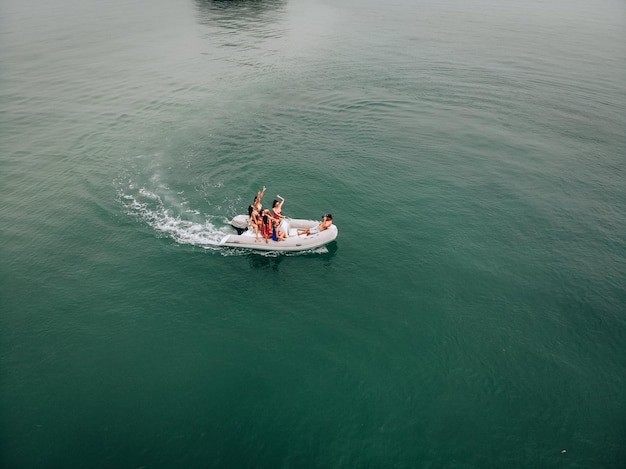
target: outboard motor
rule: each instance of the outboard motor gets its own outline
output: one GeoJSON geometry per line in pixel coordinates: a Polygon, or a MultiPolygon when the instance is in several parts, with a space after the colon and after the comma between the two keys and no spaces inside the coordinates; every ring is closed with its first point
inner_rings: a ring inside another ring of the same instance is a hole
{"type": "Polygon", "coordinates": [[[236,230],[238,235],[240,235],[248,229],[249,223],[249,217],[245,215],[237,215],[232,219],[230,223],[232,227],[236,230]]]}

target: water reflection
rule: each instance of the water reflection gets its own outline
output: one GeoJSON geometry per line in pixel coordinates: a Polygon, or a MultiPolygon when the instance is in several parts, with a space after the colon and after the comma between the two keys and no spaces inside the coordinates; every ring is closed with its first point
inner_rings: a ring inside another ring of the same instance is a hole
{"type": "MultiPolygon", "coordinates": [[[[280,61],[287,42],[286,0],[195,0],[197,22],[206,27],[204,37],[206,50],[202,53],[211,57],[215,61],[233,64],[244,67],[236,69],[238,74],[242,71],[256,73],[263,71],[271,72],[280,61]]],[[[238,80],[243,77],[237,75],[238,80]]]]}
{"type": "Polygon", "coordinates": [[[254,269],[278,271],[279,265],[283,262],[284,256],[279,255],[275,257],[264,255],[259,255],[255,253],[249,255],[250,266],[254,269]]]}
{"type": "Polygon", "coordinates": [[[251,269],[269,270],[278,271],[281,263],[290,258],[296,257],[300,258],[304,257],[307,258],[307,262],[316,260],[321,262],[326,267],[332,265],[332,261],[336,254],[338,249],[337,242],[335,240],[326,246],[327,252],[308,252],[286,253],[280,253],[276,252],[270,253],[249,253],[248,258],[251,269]]]}
{"type": "Polygon", "coordinates": [[[269,24],[275,23],[280,20],[285,10],[286,0],[195,0],[197,15],[197,19],[199,23],[213,26],[218,26],[227,29],[237,29],[241,28],[247,31],[267,32],[276,31],[275,28],[268,27],[269,24]]]}

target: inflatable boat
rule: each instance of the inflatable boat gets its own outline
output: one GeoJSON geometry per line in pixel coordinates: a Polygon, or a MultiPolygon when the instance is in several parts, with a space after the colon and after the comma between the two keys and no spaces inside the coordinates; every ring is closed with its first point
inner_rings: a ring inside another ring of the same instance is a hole
{"type": "Polygon", "coordinates": [[[316,232],[315,228],[319,226],[320,221],[288,218],[283,219],[280,229],[288,235],[286,239],[277,241],[271,239],[265,240],[260,234],[257,240],[254,230],[249,225],[249,217],[245,215],[238,215],[231,220],[230,224],[237,230],[237,234],[229,234],[222,239],[218,245],[223,246],[243,248],[257,250],[287,252],[310,250],[323,246],[335,240],[338,234],[338,229],[334,224],[325,230],[316,232]],[[297,234],[305,230],[312,230],[311,234],[297,234]]]}

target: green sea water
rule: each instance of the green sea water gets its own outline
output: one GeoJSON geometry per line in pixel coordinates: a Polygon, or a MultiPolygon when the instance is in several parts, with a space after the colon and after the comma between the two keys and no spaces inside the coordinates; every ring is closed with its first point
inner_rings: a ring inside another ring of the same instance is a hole
{"type": "Polygon", "coordinates": [[[8,468],[620,468],[626,464],[626,6],[623,1],[369,0],[160,0],[152,1],[2,0],[0,10],[0,466],[8,468]],[[293,255],[218,248],[233,216],[244,212],[262,185],[267,186],[266,207],[277,193],[284,196],[287,216],[316,219],[330,211],[339,230],[338,240],[323,248],[293,255]]]}

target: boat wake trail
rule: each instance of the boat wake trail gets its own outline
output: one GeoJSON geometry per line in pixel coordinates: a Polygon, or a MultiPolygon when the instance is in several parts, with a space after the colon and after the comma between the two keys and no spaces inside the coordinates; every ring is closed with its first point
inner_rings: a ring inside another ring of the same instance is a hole
{"type": "Polygon", "coordinates": [[[179,244],[198,247],[217,252],[225,256],[246,255],[253,251],[263,257],[275,257],[280,255],[293,256],[307,254],[328,254],[327,246],[295,252],[257,251],[246,248],[219,246],[220,241],[228,234],[235,234],[230,224],[231,218],[236,214],[241,203],[241,199],[222,198],[217,204],[209,202],[215,194],[215,190],[221,191],[221,185],[187,187],[183,190],[173,190],[161,180],[157,173],[148,177],[144,174],[139,175],[139,183],[133,176],[125,175],[114,181],[117,191],[118,199],[124,213],[153,229],[158,237],[168,238],[179,244]],[[193,207],[209,205],[221,214],[208,215],[193,207]]]}
{"type": "Polygon", "coordinates": [[[117,181],[119,199],[125,213],[148,225],[154,229],[159,236],[168,237],[180,244],[196,246],[206,249],[219,249],[217,245],[224,236],[233,231],[226,225],[227,220],[224,216],[204,215],[197,210],[189,208],[189,201],[184,197],[183,192],[174,192],[164,185],[160,185],[155,189],[149,189],[145,186],[136,185],[131,179],[123,182],[117,181]]]}

